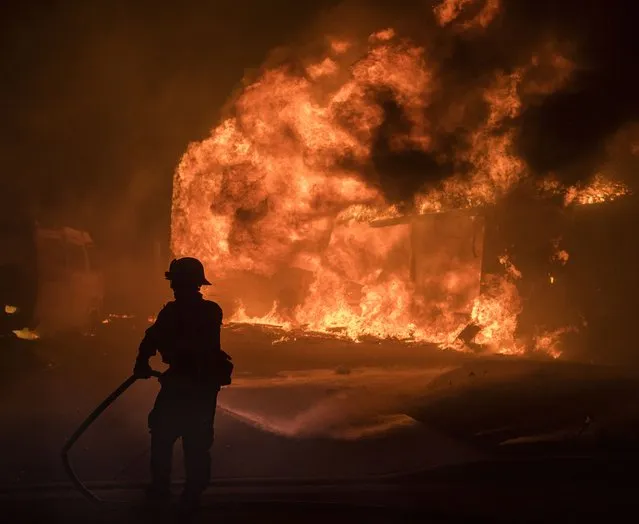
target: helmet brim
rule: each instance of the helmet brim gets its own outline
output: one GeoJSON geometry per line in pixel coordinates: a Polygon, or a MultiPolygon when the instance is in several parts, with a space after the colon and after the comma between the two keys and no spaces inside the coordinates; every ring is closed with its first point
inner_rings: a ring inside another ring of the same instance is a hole
{"type": "MultiPolygon", "coordinates": [[[[165,271],[165,279],[169,281],[177,280],[177,281],[181,280],[185,280],[179,275],[174,275],[171,273],[167,271],[166,273],[165,271]]],[[[208,286],[212,285],[205,277],[204,279],[200,281],[197,285],[204,285],[208,286]]]]}

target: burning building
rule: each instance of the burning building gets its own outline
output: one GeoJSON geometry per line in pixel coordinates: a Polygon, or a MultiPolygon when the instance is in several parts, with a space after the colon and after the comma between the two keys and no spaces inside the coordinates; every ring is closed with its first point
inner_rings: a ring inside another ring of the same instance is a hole
{"type": "MultiPolygon", "coordinates": [[[[591,172],[588,180],[573,184],[561,183],[551,173],[533,174],[518,145],[521,114],[569,85],[576,66],[571,47],[545,35],[527,54],[519,53],[507,67],[488,68],[471,81],[462,82],[457,70],[448,68],[440,46],[454,38],[479,39],[489,31],[502,6],[500,1],[444,1],[433,11],[432,36],[423,44],[391,27],[380,28],[363,41],[344,34],[326,36],[320,53],[285,59],[267,66],[238,92],[226,116],[205,140],[190,145],[174,175],[172,246],[174,254],[198,256],[218,279],[212,292],[235,322],[254,322],[351,338],[373,337],[436,343],[443,347],[484,348],[497,353],[518,354],[534,349],[559,356],[558,337],[579,328],[572,324],[547,326],[526,319],[525,306],[538,291],[521,293],[531,275],[516,262],[527,257],[497,234],[499,223],[509,225],[500,210],[511,209],[518,198],[536,208],[558,210],[611,201],[630,191],[607,173],[591,172]]],[[[550,262],[562,267],[571,255],[560,247],[559,234],[532,223],[553,250],[550,262]]],[[[554,276],[546,271],[544,285],[555,285],[554,276]]]]}

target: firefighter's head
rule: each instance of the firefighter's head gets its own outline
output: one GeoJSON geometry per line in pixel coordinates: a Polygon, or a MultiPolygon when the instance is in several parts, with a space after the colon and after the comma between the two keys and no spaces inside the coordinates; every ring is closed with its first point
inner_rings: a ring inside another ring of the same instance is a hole
{"type": "Polygon", "coordinates": [[[171,282],[171,288],[175,290],[176,288],[183,289],[198,289],[204,285],[210,285],[210,282],[206,279],[203,265],[198,259],[190,257],[175,259],[170,263],[169,269],[165,274],[166,279],[171,282]]]}

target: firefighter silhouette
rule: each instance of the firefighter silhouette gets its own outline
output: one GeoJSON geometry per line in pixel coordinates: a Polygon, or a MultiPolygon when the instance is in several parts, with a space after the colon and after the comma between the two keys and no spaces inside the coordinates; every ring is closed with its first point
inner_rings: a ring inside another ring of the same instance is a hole
{"type": "Polygon", "coordinates": [[[151,370],[149,359],[158,352],[169,367],[160,379],[161,388],[148,419],[151,441],[151,483],[147,490],[147,498],[157,501],[167,501],[170,497],[171,469],[174,444],[178,438],[182,438],[186,479],[181,502],[189,507],[197,507],[202,493],[210,481],[211,469],[210,451],[213,441],[213,429],[218,392],[221,386],[230,384],[233,365],[229,356],[221,350],[220,335],[223,314],[221,308],[217,303],[204,299],[200,291],[201,286],[210,284],[205,275],[202,263],[193,257],[174,259],[165,275],[171,286],[175,299],[164,306],[153,325],[148,328],[140,345],[133,373],[140,378],[149,378],[151,370]]]}

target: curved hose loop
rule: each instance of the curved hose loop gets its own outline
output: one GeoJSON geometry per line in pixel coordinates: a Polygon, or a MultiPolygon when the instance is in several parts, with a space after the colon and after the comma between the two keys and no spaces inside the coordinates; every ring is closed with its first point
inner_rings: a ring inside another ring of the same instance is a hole
{"type": "MultiPolygon", "coordinates": [[[[71,465],[68,454],[75,443],[94,421],[120,396],[140,377],[133,375],[128,378],[101,403],[95,408],[67,440],[64,445],[61,451],[61,457],[65,471],[76,488],[84,497],[93,502],[99,503],[104,502],[85,486],[78,477],[71,465]]],[[[162,376],[162,373],[158,371],[152,371],[151,376],[158,378],[162,376]]]]}

